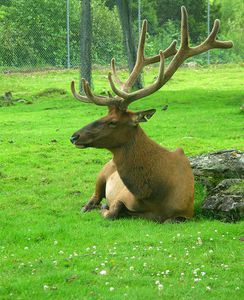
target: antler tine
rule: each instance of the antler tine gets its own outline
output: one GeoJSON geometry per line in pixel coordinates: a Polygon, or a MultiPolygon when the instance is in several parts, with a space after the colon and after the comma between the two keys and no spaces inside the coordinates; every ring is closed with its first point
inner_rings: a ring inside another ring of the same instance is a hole
{"type": "MultiPolygon", "coordinates": [[[[168,48],[163,51],[165,59],[166,58],[167,58],[171,56],[176,54],[177,52],[176,46],[177,42],[175,39],[170,45],[168,48]]],[[[156,55],[152,57],[149,57],[145,58],[144,66],[148,66],[147,65],[156,63],[160,61],[160,55],[156,55]]]]}
{"type": "Polygon", "coordinates": [[[89,83],[83,78],[81,80],[82,88],[86,96],[82,96],[82,95],[76,92],[75,87],[75,83],[73,80],[71,83],[71,89],[73,96],[77,99],[82,102],[89,103],[94,103],[98,105],[103,106],[120,105],[123,101],[124,100],[118,97],[113,97],[109,92],[108,97],[100,96],[95,95],[91,90],[89,83]]]}
{"type": "Polygon", "coordinates": [[[112,75],[113,74],[109,73],[108,77],[111,87],[115,94],[124,99],[123,106],[127,106],[131,103],[136,100],[147,96],[151,94],[157,90],[161,87],[164,79],[164,55],[163,51],[160,51],[159,58],[160,56],[160,62],[159,73],[157,78],[155,82],[147,87],[141,89],[131,93],[118,89],[115,85],[112,78],[112,75]]]}
{"type": "Polygon", "coordinates": [[[138,45],[138,53],[139,55],[137,57],[138,60],[144,60],[144,52],[146,36],[147,31],[147,27],[148,23],[146,19],[144,19],[142,25],[141,33],[138,45]]]}
{"type": "MultiPolygon", "coordinates": [[[[145,57],[144,53],[147,28],[148,23],[147,20],[144,20],[142,26],[141,34],[140,39],[138,45],[137,57],[135,65],[129,77],[125,83],[125,84],[120,87],[122,87],[124,91],[128,92],[128,91],[133,85],[142,70],[144,66],[146,66],[150,64],[156,63],[160,61],[160,56],[159,54],[152,57],[145,57]]],[[[170,46],[166,49],[164,51],[164,57],[167,58],[177,53],[176,45],[177,41],[173,41],[170,46]]],[[[115,81],[117,81],[116,78],[115,76],[115,81]]]]}
{"type": "Polygon", "coordinates": [[[94,95],[91,90],[89,84],[86,80],[82,78],[82,83],[84,91],[88,99],[89,99],[94,103],[101,106],[109,106],[117,103],[121,101],[123,99],[115,98],[108,97],[98,96],[94,95]]]}
{"type": "Polygon", "coordinates": [[[220,20],[216,19],[214,22],[214,24],[212,30],[206,40],[199,45],[195,47],[190,48],[190,51],[188,57],[194,56],[195,55],[200,54],[214,48],[224,48],[222,49],[232,48],[233,46],[233,42],[231,41],[222,41],[216,40],[216,37],[220,27],[220,20]]]}
{"type": "Polygon", "coordinates": [[[170,45],[169,47],[164,50],[164,57],[167,58],[171,56],[176,54],[177,52],[176,46],[177,42],[175,39],[170,45]]]}
{"type": "Polygon", "coordinates": [[[71,90],[74,97],[78,100],[82,102],[88,103],[92,103],[92,101],[86,97],[81,95],[76,92],[75,87],[75,83],[73,80],[71,83],[71,90]]]}
{"type": "Polygon", "coordinates": [[[217,18],[214,22],[214,24],[212,29],[209,35],[206,40],[209,41],[215,41],[216,37],[220,27],[220,20],[218,19],[217,18]]]}
{"type": "Polygon", "coordinates": [[[164,63],[165,61],[164,52],[161,50],[159,54],[160,59],[159,72],[156,81],[150,85],[146,87],[129,94],[129,96],[127,100],[125,100],[127,106],[134,101],[147,96],[153,93],[159,89],[163,85],[164,79],[164,68],[165,64],[164,63]]]}
{"type": "Polygon", "coordinates": [[[76,92],[75,87],[75,83],[73,80],[71,83],[71,89],[73,96],[77,99],[82,102],[89,103],[94,103],[101,106],[107,106],[116,105],[124,100],[117,97],[114,97],[109,93],[108,97],[94,95],[91,90],[88,82],[83,78],[82,78],[81,82],[84,93],[85,91],[86,96],[83,96],[76,92]]]}
{"type": "Polygon", "coordinates": [[[205,41],[206,43],[209,42],[213,42],[214,44],[214,48],[229,48],[233,47],[233,42],[231,41],[220,41],[216,40],[216,37],[220,27],[220,20],[218,19],[217,18],[214,22],[214,24],[211,32],[205,41]]]}
{"type": "Polygon", "coordinates": [[[111,67],[114,78],[116,82],[116,83],[120,85],[120,87],[123,87],[124,84],[118,77],[115,65],[115,58],[112,58],[111,63],[111,67]]]}
{"type": "Polygon", "coordinates": [[[195,47],[189,47],[188,40],[188,29],[187,12],[184,6],[181,9],[181,44],[179,49],[177,53],[174,57],[166,70],[165,75],[164,84],[172,77],[175,72],[184,61],[188,58],[202,53],[214,48],[231,48],[234,44],[230,41],[220,41],[216,40],[216,36],[219,29],[220,24],[220,20],[215,20],[213,28],[211,32],[204,42],[199,45],[195,47]]]}
{"type": "Polygon", "coordinates": [[[112,74],[110,71],[108,74],[108,79],[111,87],[114,93],[120,97],[124,99],[126,99],[128,96],[130,94],[122,90],[118,89],[114,83],[112,76],[112,74]]]}
{"type": "Polygon", "coordinates": [[[180,49],[188,49],[189,47],[189,38],[188,21],[188,16],[186,8],[183,5],[181,8],[181,42],[180,49]]]}
{"type": "Polygon", "coordinates": [[[144,66],[144,52],[146,36],[147,28],[147,20],[143,20],[142,26],[141,33],[138,45],[137,56],[135,65],[129,77],[126,81],[124,85],[123,90],[127,91],[132,87],[143,68],[144,66]]]}

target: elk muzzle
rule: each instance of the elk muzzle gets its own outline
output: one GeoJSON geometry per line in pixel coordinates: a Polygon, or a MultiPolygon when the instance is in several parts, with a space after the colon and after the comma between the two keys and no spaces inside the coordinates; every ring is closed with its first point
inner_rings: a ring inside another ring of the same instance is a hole
{"type": "Polygon", "coordinates": [[[73,134],[70,138],[71,143],[74,144],[75,144],[75,142],[79,139],[79,135],[77,134],[73,134]]]}

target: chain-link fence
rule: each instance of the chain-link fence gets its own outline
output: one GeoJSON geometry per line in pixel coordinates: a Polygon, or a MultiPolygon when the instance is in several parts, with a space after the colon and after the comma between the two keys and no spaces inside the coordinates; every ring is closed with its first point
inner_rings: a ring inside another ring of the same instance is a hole
{"type": "Polygon", "coordinates": [[[11,0],[2,10],[2,14],[0,34],[0,41],[1,45],[0,54],[0,65],[2,70],[23,69],[50,68],[64,68],[72,66],[77,66],[79,63],[79,30],[80,8],[80,1],[72,1],[72,5],[68,5],[70,1],[53,1],[27,1],[11,0]]]}
{"type": "MultiPolygon", "coordinates": [[[[78,67],[80,64],[80,34],[81,0],[55,0],[51,1],[47,0],[0,0],[0,70],[5,72],[13,70],[34,70],[42,68],[61,68],[78,67]]],[[[126,56],[124,52],[122,33],[118,15],[115,5],[109,7],[103,4],[106,2],[111,3],[114,1],[106,1],[98,0],[92,2],[93,29],[92,58],[93,64],[105,65],[108,66],[112,57],[116,57],[117,64],[126,64],[126,56]]],[[[179,39],[179,25],[169,20],[163,24],[162,28],[156,26],[152,14],[145,1],[138,12],[138,4],[142,1],[132,1],[134,4],[133,8],[134,12],[134,30],[138,36],[138,16],[149,20],[149,32],[147,42],[147,50],[150,55],[158,53],[158,49],[166,48],[173,39],[179,39]]],[[[217,50],[211,54],[211,62],[230,62],[230,52],[217,50]]],[[[202,64],[207,63],[207,55],[205,54],[197,58],[202,64]]],[[[207,21],[207,6],[202,11],[207,21]]],[[[205,34],[207,30],[207,22],[200,26],[205,26],[205,34]]]]}

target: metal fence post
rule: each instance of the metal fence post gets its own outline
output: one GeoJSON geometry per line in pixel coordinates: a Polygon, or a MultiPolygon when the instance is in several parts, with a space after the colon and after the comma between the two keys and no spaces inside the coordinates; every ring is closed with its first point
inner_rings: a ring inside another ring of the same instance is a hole
{"type": "MultiPolygon", "coordinates": [[[[207,11],[207,35],[209,35],[210,31],[210,0],[208,0],[207,11]]],[[[207,62],[209,66],[210,64],[210,51],[208,51],[207,54],[207,62]]]]}
{"type": "Polygon", "coordinates": [[[141,29],[141,0],[138,0],[138,27],[139,37],[140,39],[141,29]]]}
{"type": "Polygon", "coordinates": [[[70,28],[69,11],[69,0],[66,0],[66,37],[67,41],[66,39],[67,47],[67,67],[69,70],[70,66],[70,28]]]}

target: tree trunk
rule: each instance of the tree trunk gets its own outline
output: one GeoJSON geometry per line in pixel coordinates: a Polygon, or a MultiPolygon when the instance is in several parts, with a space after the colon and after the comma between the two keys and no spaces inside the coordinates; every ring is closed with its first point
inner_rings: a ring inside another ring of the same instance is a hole
{"type": "MultiPolygon", "coordinates": [[[[124,41],[124,45],[127,52],[127,56],[128,66],[130,72],[132,71],[135,64],[137,51],[136,52],[136,47],[135,40],[133,34],[133,30],[131,13],[131,9],[129,4],[129,0],[116,0],[118,11],[122,28],[124,41]]],[[[139,89],[143,87],[141,78],[141,74],[133,86],[139,89]]]]}
{"type": "MultiPolygon", "coordinates": [[[[89,0],[81,0],[81,17],[80,38],[80,47],[81,51],[80,51],[81,73],[81,78],[82,78],[86,79],[89,83],[91,86],[92,72],[91,47],[92,37],[92,29],[91,8],[91,1],[89,0]]],[[[82,87],[80,83],[80,91],[82,94],[82,87]]]]}

